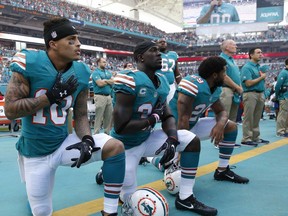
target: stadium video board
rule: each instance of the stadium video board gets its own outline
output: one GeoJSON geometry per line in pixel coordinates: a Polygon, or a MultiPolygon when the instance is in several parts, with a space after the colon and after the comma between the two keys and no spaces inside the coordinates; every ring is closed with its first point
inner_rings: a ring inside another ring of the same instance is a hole
{"type": "Polygon", "coordinates": [[[272,0],[274,1],[268,0],[257,0],[257,21],[260,22],[280,22],[283,20],[284,14],[284,0],[272,0]]]}
{"type": "Polygon", "coordinates": [[[208,25],[212,24],[215,25],[220,24],[235,23],[233,24],[239,23],[256,22],[256,12],[257,8],[256,4],[257,0],[212,0],[183,0],[183,29],[190,28],[194,28],[200,25],[208,25]],[[221,6],[217,6],[220,1],[221,6]],[[215,7],[212,9],[213,5],[215,7]]]}
{"type": "Polygon", "coordinates": [[[198,26],[206,25],[231,24],[238,24],[258,22],[265,22],[270,23],[281,22],[283,19],[284,4],[284,0],[220,0],[183,0],[183,29],[194,28],[198,26]]]}

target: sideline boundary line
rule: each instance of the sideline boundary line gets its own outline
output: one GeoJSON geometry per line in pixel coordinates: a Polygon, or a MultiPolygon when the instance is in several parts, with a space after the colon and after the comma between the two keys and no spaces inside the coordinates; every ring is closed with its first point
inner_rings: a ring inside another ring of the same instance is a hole
{"type": "MultiPolygon", "coordinates": [[[[94,200],[76,205],[53,212],[53,216],[86,216],[100,212],[103,208],[103,204],[104,198],[99,198],[94,200]]],[[[249,150],[232,156],[230,160],[230,165],[232,165],[249,159],[278,148],[288,144],[287,139],[281,139],[281,140],[249,150]]],[[[212,172],[216,169],[218,164],[218,159],[217,161],[198,167],[197,173],[197,177],[203,176],[212,172]]],[[[165,189],[165,186],[162,180],[156,180],[158,181],[151,182],[147,184],[139,186],[139,188],[148,186],[160,191],[165,189]]]]}

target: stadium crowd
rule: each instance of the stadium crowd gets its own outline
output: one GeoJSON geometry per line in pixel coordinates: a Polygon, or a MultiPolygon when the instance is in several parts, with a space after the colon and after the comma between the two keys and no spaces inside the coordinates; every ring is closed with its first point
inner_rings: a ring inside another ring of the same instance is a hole
{"type": "MultiPolygon", "coordinates": [[[[276,40],[285,40],[288,36],[288,26],[273,26],[269,27],[268,31],[256,33],[247,33],[239,35],[233,35],[227,34],[220,37],[212,38],[210,36],[206,37],[197,35],[195,30],[188,29],[184,32],[172,33],[166,33],[155,27],[150,24],[142,22],[96,9],[90,8],[60,0],[42,1],[44,0],[29,1],[17,0],[13,1],[9,0],[4,0],[0,2],[4,4],[36,11],[78,20],[82,21],[86,21],[126,31],[157,37],[164,37],[168,40],[195,46],[195,44],[199,46],[209,44],[209,45],[218,44],[227,39],[231,39],[238,43],[243,42],[249,43],[259,42],[271,39],[276,40]]],[[[40,34],[34,32],[35,36],[40,34]]]]}
{"type": "MultiPolygon", "coordinates": [[[[6,47],[0,44],[0,83],[8,83],[11,76],[11,72],[9,68],[10,61],[12,57],[16,52],[15,48],[11,47],[6,47]]],[[[284,58],[273,58],[265,60],[262,64],[268,65],[270,67],[270,71],[267,76],[266,81],[268,83],[272,83],[275,76],[277,76],[284,67],[284,58]]],[[[107,64],[106,68],[111,71],[116,72],[123,70],[123,65],[127,62],[135,62],[131,56],[107,56],[107,64]]],[[[183,77],[187,75],[196,73],[201,61],[195,61],[191,62],[179,62],[179,69],[183,77]]],[[[90,68],[92,72],[96,66],[96,61],[97,57],[95,55],[91,55],[82,51],[82,61],[86,63],[90,68]]],[[[235,61],[241,67],[245,63],[246,59],[239,59],[235,61]]]]}

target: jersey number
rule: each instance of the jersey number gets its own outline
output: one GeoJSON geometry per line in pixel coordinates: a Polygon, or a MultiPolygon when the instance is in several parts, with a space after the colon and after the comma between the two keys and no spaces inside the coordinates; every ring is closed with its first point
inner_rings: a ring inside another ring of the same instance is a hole
{"type": "Polygon", "coordinates": [[[173,72],[173,69],[175,65],[175,60],[173,59],[168,59],[162,58],[162,67],[161,71],[164,72],[168,72],[166,71],[173,72]],[[168,66],[171,65],[170,67],[168,66]]]}
{"type": "Polygon", "coordinates": [[[138,112],[141,113],[142,113],[141,116],[141,118],[146,118],[151,114],[153,106],[152,108],[152,104],[146,103],[148,104],[143,104],[138,108],[138,112]]]}
{"type": "MultiPolygon", "coordinates": [[[[71,95],[63,99],[67,102],[66,103],[64,107],[60,107],[56,104],[52,104],[50,107],[50,117],[52,122],[56,125],[62,125],[64,124],[66,120],[67,112],[68,108],[71,106],[72,102],[72,97],[71,95]],[[59,115],[59,113],[62,113],[62,115],[59,115]]],[[[45,110],[41,109],[34,114],[32,122],[35,124],[46,124],[47,120],[47,118],[48,117],[44,116],[44,111],[45,110]]],[[[36,92],[35,97],[38,97],[46,93],[47,90],[43,89],[36,92]]]]}
{"type": "Polygon", "coordinates": [[[231,18],[231,15],[229,14],[212,14],[210,18],[212,24],[213,23],[226,23],[230,22],[231,18]]]}
{"type": "Polygon", "coordinates": [[[194,110],[191,114],[191,116],[189,120],[191,122],[193,122],[197,120],[197,118],[202,117],[199,115],[202,115],[204,111],[205,111],[207,107],[206,104],[201,104],[197,105],[194,109],[194,110]]]}

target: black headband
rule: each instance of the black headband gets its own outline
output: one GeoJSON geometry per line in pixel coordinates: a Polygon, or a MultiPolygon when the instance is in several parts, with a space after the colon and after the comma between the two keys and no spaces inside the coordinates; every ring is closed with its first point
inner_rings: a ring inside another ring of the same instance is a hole
{"type": "Polygon", "coordinates": [[[78,34],[78,33],[75,27],[69,22],[65,22],[58,25],[54,26],[50,29],[48,31],[44,32],[44,38],[46,46],[48,47],[49,41],[52,40],[56,41],[61,39],[70,35],[73,35],[78,34]]]}
{"type": "Polygon", "coordinates": [[[135,47],[134,54],[134,58],[137,63],[137,57],[139,54],[143,54],[144,53],[150,48],[157,45],[155,44],[157,43],[150,41],[147,41],[143,42],[139,44],[135,47]]]}

